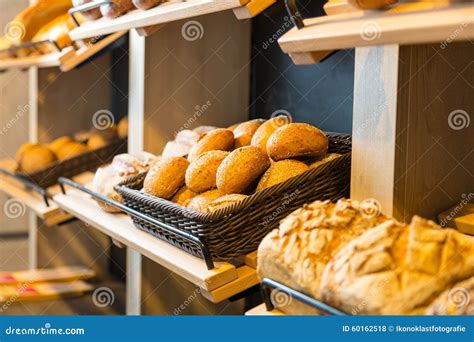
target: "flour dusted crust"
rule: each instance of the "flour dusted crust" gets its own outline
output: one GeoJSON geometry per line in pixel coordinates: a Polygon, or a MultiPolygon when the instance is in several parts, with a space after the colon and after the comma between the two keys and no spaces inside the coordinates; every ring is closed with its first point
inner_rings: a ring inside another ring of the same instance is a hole
{"type": "Polygon", "coordinates": [[[342,249],[327,266],[321,282],[323,300],[352,314],[412,314],[417,313],[432,302],[440,293],[457,282],[474,275],[474,237],[468,236],[451,229],[441,229],[432,222],[415,216],[409,226],[383,224],[369,231],[355,239],[342,249]]]}
{"type": "Polygon", "coordinates": [[[339,200],[336,204],[328,201],[316,201],[297,210],[281,221],[279,229],[275,229],[264,238],[258,249],[258,274],[260,278],[271,278],[299,291],[306,293],[316,298],[320,298],[320,280],[325,267],[332,256],[351,240],[381,223],[387,221],[394,225],[398,223],[382,215],[367,215],[364,208],[359,202],[348,200],[339,200]]]}

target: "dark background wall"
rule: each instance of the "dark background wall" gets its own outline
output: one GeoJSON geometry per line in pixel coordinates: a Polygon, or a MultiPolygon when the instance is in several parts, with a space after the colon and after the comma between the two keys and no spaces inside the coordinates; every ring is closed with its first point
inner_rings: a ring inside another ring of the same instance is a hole
{"type": "MultiPolygon", "coordinates": [[[[252,118],[268,118],[274,112],[278,110],[285,110],[290,113],[294,121],[311,123],[326,131],[344,132],[349,133],[352,127],[352,115],[354,72],[354,50],[339,51],[321,64],[300,66],[294,65],[288,55],[282,52],[276,40],[284,33],[289,31],[293,26],[289,20],[283,1],[279,1],[263,13],[252,20],[252,85],[250,114],[252,118]]],[[[304,0],[298,2],[300,11],[304,18],[324,15],[323,8],[324,1],[316,1],[304,0]]]]}

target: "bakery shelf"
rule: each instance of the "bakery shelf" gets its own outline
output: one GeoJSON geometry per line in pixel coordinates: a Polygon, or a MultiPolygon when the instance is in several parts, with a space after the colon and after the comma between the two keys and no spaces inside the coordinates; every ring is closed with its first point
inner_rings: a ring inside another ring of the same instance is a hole
{"type": "Polygon", "coordinates": [[[317,62],[317,55],[335,50],[359,47],[392,44],[407,45],[470,40],[474,39],[474,28],[472,27],[474,6],[471,2],[430,9],[414,10],[409,6],[400,5],[399,9],[395,7],[387,11],[362,11],[317,17],[304,20],[304,27],[299,29],[294,28],[282,36],[278,41],[283,51],[291,56],[297,65],[317,62]]]}
{"type": "Polygon", "coordinates": [[[244,314],[247,316],[285,316],[285,314],[277,309],[274,309],[270,311],[268,311],[264,303],[261,304],[249,310],[244,314]]]}
{"type": "Polygon", "coordinates": [[[192,0],[190,1],[170,1],[148,10],[135,10],[115,19],[103,18],[97,20],[84,23],[79,27],[71,31],[70,35],[74,40],[88,38],[100,35],[108,34],[123,30],[137,29],[140,35],[148,35],[156,31],[156,25],[159,25],[174,21],[196,17],[202,15],[220,12],[233,9],[238,19],[246,19],[256,15],[277,1],[275,0],[192,0]]]}
{"type": "Polygon", "coordinates": [[[63,71],[68,71],[73,69],[104,49],[126,34],[128,31],[119,31],[107,36],[93,44],[87,43],[83,47],[76,49],[72,47],[68,47],[59,52],[50,53],[45,55],[31,56],[15,58],[0,59],[0,70],[17,69],[24,69],[30,67],[46,68],[47,67],[58,67],[63,71]]]}
{"type": "Polygon", "coordinates": [[[76,189],[66,188],[66,194],[56,194],[53,198],[60,208],[99,230],[119,243],[131,248],[203,289],[203,295],[213,302],[219,302],[258,284],[255,269],[245,265],[238,267],[226,262],[214,262],[214,269],[208,270],[204,261],[187,253],[136,228],[129,217],[124,214],[112,214],[104,212],[90,196],[76,189]]]}
{"type": "MultiPolygon", "coordinates": [[[[43,197],[43,196],[36,192],[26,189],[24,184],[19,181],[4,174],[0,173],[0,191],[12,198],[16,199],[26,207],[32,210],[47,226],[51,226],[62,223],[71,219],[73,216],[61,210],[53,201],[49,200],[47,205],[43,197]]],[[[79,183],[85,184],[91,181],[94,173],[86,172],[75,177],[74,180],[79,183]]],[[[15,166],[15,162],[11,160],[5,159],[0,161],[0,167],[13,172],[15,166]]],[[[60,191],[60,187],[56,185],[46,189],[47,195],[52,196],[60,191]]]]}

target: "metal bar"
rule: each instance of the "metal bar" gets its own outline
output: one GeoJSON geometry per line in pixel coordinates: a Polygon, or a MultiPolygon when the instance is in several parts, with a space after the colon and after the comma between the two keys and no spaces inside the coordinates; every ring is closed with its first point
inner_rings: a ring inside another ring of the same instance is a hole
{"type": "Polygon", "coordinates": [[[34,47],[48,43],[49,44],[53,45],[58,52],[61,52],[62,50],[58,43],[54,40],[52,39],[48,39],[46,40],[39,41],[33,42],[27,42],[12,46],[8,48],[2,49],[0,49],[0,53],[3,52],[11,52],[11,53],[17,50],[34,47]]]}
{"type": "Polygon", "coordinates": [[[49,207],[49,199],[50,197],[45,189],[39,186],[33,182],[27,179],[23,176],[17,175],[13,173],[2,168],[0,168],[0,173],[1,173],[20,182],[29,190],[36,192],[41,195],[47,207],[49,207]]]}
{"type": "Polygon", "coordinates": [[[290,17],[290,19],[297,28],[300,29],[304,28],[304,23],[301,15],[297,6],[296,0],[285,0],[285,5],[288,13],[290,17]]]}
{"type": "Polygon", "coordinates": [[[69,13],[78,28],[80,24],[75,15],[75,13],[79,13],[86,12],[93,9],[97,8],[105,4],[113,3],[112,2],[112,0],[96,0],[93,2],[87,3],[74,7],[69,10],[69,13]]]}
{"type": "Polygon", "coordinates": [[[262,288],[262,292],[267,309],[269,311],[273,309],[273,304],[271,301],[271,296],[268,290],[269,288],[281,291],[287,293],[292,298],[296,299],[301,302],[307,305],[317,309],[327,314],[332,315],[348,315],[346,313],[300,292],[290,288],[278,282],[268,278],[264,278],[261,284],[262,288]]]}
{"type": "Polygon", "coordinates": [[[65,194],[64,184],[66,184],[81,191],[110,205],[115,207],[124,212],[132,216],[171,232],[197,245],[201,250],[208,269],[214,269],[214,264],[212,258],[208,249],[202,241],[197,237],[174,227],[163,222],[161,222],[149,216],[130,208],[119,202],[112,200],[104,195],[98,194],[71,180],[63,177],[61,177],[57,180],[61,187],[63,194],[65,194]]]}

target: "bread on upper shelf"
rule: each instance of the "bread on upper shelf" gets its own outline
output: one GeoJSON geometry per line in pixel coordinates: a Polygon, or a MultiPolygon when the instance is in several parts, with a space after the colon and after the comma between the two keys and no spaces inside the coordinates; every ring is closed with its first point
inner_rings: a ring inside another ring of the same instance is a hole
{"type": "MultiPolygon", "coordinates": [[[[33,36],[32,41],[37,42],[48,40],[52,40],[56,42],[57,46],[62,49],[72,44],[72,40],[69,35],[69,33],[75,26],[74,22],[68,13],[66,13],[54,19],[45,25],[33,36]]],[[[58,50],[52,44],[44,43],[36,47],[40,52],[45,54],[48,53],[57,52],[58,50]]]]}

